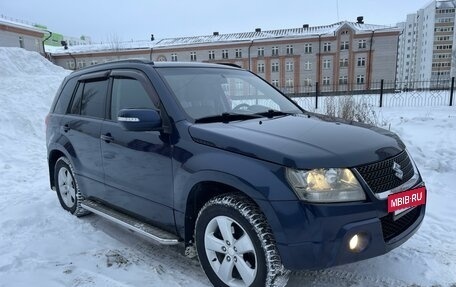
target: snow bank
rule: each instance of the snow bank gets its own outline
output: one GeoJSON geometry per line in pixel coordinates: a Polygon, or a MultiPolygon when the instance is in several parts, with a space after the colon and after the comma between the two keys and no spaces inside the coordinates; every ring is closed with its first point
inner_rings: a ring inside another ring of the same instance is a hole
{"type": "Polygon", "coordinates": [[[64,69],[53,64],[36,52],[29,51],[19,48],[12,48],[0,47],[0,77],[8,77],[31,76],[52,75],[65,73],[64,69]]]}
{"type": "Polygon", "coordinates": [[[63,79],[69,72],[60,67],[56,66],[37,53],[24,50],[20,48],[0,48],[0,127],[0,138],[8,140],[0,142],[0,155],[5,155],[1,158],[5,166],[10,165],[19,160],[20,153],[14,151],[20,147],[25,148],[40,146],[44,146],[45,129],[44,120],[57,89],[63,79]]]}

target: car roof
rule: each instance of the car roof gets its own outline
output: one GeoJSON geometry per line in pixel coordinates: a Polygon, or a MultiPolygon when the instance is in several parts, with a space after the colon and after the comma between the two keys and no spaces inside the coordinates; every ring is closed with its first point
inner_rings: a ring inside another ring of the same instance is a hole
{"type": "Polygon", "coordinates": [[[219,68],[238,69],[242,69],[241,67],[231,63],[213,63],[191,62],[155,62],[146,60],[138,59],[127,59],[125,60],[120,60],[103,63],[87,67],[77,70],[72,73],[70,77],[79,76],[89,73],[96,72],[102,70],[118,68],[125,68],[136,67],[140,66],[145,65],[155,68],[182,67],[207,68],[219,68]]]}

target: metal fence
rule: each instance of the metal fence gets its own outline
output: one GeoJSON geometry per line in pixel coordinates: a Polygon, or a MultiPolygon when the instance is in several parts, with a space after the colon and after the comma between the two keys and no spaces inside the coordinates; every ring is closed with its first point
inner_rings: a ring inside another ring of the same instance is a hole
{"type": "Polygon", "coordinates": [[[278,88],[304,108],[309,109],[317,109],[324,108],[327,101],[337,99],[341,100],[349,97],[358,104],[363,104],[375,107],[406,107],[429,106],[453,106],[453,99],[455,78],[448,80],[432,81],[410,82],[404,83],[379,81],[368,84],[360,84],[356,83],[352,84],[322,85],[321,87],[318,82],[312,85],[278,88]]]}

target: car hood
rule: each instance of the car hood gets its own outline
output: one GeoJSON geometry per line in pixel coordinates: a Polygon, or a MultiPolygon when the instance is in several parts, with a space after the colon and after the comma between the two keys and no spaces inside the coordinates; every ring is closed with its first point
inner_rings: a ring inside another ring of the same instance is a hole
{"type": "Polygon", "coordinates": [[[302,169],[340,167],[354,167],[382,160],[394,156],[406,148],[396,134],[380,128],[353,122],[347,122],[343,120],[315,114],[307,114],[305,115],[292,115],[269,119],[265,118],[252,120],[224,123],[194,124],[189,127],[190,134],[196,142],[208,145],[232,152],[294,168],[302,169]]]}

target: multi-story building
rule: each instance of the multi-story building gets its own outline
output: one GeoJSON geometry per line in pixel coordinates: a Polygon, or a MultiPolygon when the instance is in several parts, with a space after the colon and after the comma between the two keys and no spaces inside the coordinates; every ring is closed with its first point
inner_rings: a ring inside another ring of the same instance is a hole
{"type": "Polygon", "coordinates": [[[35,51],[39,53],[43,53],[43,46],[42,42],[45,32],[40,29],[27,24],[22,23],[9,20],[5,18],[0,18],[0,47],[18,47],[26,49],[26,50],[35,51]]]}
{"type": "Polygon", "coordinates": [[[70,47],[53,51],[52,58],[56,64],[68,69],[75,69],[103,62],[128,58],[141,58],[156,61],[191,61],[232,63],[255,72],[274,85],[290,93],[303,93],[314,90],[318,81],[321,91],[341,91],[357,89],[368,89],[379,86],[372,83],[382,80],[393,82],[395,78],[398,36],[400,31],[398,28],[366,24],[360,19],[357,23],[343,22],[325,26],[311,27],[305,25],[301,28],[264,31],[257,29],[253,32],[225,34],[213,33],[213,35],[192,37],[170,38],[154,42],[106,43],[102,45],[90,45],[82,47],[70,47]]]}
{"type": "Polygon", "coordinates": [[[435,0],[423,8],[419,10],[415,13],[407,15],[406,21],[398,24],[402,31],[399,38],[399,43],[397,73],[397,85],[401,88],[417,88],[438,87],[448,85],[450,77],[455,76],[456,62],[453,56],[455,54],[454,35],[455,14],[456,0],[437,1],[435,0]]]}

